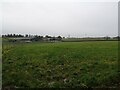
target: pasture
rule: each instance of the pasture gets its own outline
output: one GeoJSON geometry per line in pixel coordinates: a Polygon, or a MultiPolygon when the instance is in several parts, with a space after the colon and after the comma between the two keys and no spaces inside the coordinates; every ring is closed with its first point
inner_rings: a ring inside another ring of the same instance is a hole
{"type": "Polygon", "coordinates": [[[50,42],[42,42],[22,43],[17,43],[4,42],[3,45],[3,50],[2,54],[3,62],[2,66],[3,78],[2,76],[3,82],[3,87],[14,87],[19,88],[23,87],[36,88],[41,88],[47,87],[52,88],[52,87],[56,88],[77,87],[117,87],[119,81],[118,68],[118,42],[116,41],[97,41],[93,42],[50,42]]]}

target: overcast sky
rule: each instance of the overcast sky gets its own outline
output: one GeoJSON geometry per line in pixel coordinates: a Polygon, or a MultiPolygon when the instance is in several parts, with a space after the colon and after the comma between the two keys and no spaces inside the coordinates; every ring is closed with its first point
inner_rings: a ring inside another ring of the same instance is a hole
{"type": "Polygon", "coordinates": [[[21,34],[33,34],[46,35],[50,35],[54,36],[61,35],[67,37],[69,34],[71,37],[75,37],[94,36],[117,36],[118,34],[118,3],[116,2],[117,0],[107,0],[106,1],[100,0],[98,0],[103,2],[98,2],[97,2],[93,0],[84,0],[86,1],[80,0],[33,0],[4,0],[4,2],[2,2],[2,19],[0,17],[0,20],[2,20],[2,32],[4,34],[12,33],[21,34]]]}

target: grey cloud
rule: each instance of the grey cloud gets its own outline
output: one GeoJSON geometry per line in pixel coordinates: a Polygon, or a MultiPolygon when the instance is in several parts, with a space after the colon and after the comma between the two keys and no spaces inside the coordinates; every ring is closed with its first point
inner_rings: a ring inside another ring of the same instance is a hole
{"type": "Polygon", "coordinates": [[[106,36],[106,35],[110,36],[114,36],[118,35],[118,14],[117,9],[118,11],[117,3],[115,2],[75,2],[73,3],[69,2],[59,3],[53,2],[49,3],[27,3],[24,2],[20,3],[3,3],[3,34],[12,33],[19,33],[23,34],[27,33],[32,34],[38,34],[43,35],[47,34],[52,35],[61,35],[65,36],[69,35],[79,37],[86,36],[84,35],[93,36],[106,36]]]}

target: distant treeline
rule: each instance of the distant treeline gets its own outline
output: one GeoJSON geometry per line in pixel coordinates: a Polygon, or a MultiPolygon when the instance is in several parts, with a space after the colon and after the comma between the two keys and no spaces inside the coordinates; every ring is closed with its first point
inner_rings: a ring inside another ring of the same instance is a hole
{"type": "Polygon", "coordinates": [[[47,36],[34,35],[26,34],[27,35],[15,34],[8,34],[6,35],[2,35],[3,38],[17,38],[15,39],[20,38],[19,40],[22,39],[22,40],[25,39],[23,40],[30,39],[32,41],[41,41],[42,40],[47,41],[50,40],[48,41],[53,40],[58,40],[58,41],[63,39],[61,38],[65,38],[61,36],[54,37],[56,36],[45,35],[47,36]]]}
{"type": "Polygon", "coordinates": [[[29,35],[24,35],[26,36],[19,34],[8,34],[6,35],[2,35],[2,37],[25,37],[29,35]]]}
{"type": "MultiPolygon", "coordinates": [[[[30,35],[30,34],[25,34],[25,35],[22,35],[22,34],[6,34],[6,35],[2,35],[2,37],[40,37],[43,38],[44,36],[40,36],[40,35],[30,35]]],[[[47,38],[52,38],[53,36],[47,35],[45,37],[47,37],[47,38]]],[[[58,38],[62,38],[61,36],[58,36],[58,38]]],[[[64,37],[63,37],[64,38],[64,37]]]]}
{"type": "MultiPolygon", "coordinates": [[[[11,38],[33,38],[31,39],[35,41],[44,40],[61,40],[66,38],[61,36],[54,37],[56,36],[45,35],[47,36],[36,35],[24,34],[26,35],[18,34],[5,34],[7,35],[2,35],[2,37],[8,38],[6,37],[11,38]]],[[[80,40],[83,39],[83,40],[86,39],[99,39],[97,40],[101,39],[108,40],[113,39],[120,40],[120,36],[111,37],[107,36],[103,37],[91,37],[79,38],[80,40]]],[[[70,38],[73,39],[78,39],[76,38],[70,38]]],[[[69,37],[68,39],[70,39],[69,37]]]]}

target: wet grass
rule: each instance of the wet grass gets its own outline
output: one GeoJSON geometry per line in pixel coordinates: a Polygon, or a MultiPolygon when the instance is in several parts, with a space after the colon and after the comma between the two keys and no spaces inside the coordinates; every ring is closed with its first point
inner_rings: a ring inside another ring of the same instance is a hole
{"type": "Polygon", "coordinates": [[[106,41],[102,41],[98,42],[66,42],[46,43],[41,43],[37,42],[29,43],[3,43],[3,56],[2,54],[3,62],[3,87],[28,87],[32,88],[49,87],[55,87],[59,88],[68,87],[116,87],[116,83],[118,80],[119,76],[117,70],[118,72],[118,42],[116,41],[110,41],[104,42],[106,41]]]}

